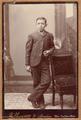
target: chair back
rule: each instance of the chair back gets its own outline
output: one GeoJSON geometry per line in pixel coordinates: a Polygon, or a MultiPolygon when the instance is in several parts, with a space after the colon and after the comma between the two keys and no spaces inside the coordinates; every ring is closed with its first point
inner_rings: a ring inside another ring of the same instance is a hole
{"type": "Polygon", "coordinates": [[[71,55],[69,56],[54,56],[53,60],[53,64],[55,73],[53,74],[58,75],[70,75],[74,73],[73,70],[73,60],[71,55]]]}

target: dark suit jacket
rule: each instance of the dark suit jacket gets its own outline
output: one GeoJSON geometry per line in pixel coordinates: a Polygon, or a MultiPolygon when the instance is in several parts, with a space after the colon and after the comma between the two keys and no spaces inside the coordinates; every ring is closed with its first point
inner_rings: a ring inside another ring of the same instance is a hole
{"type": "Polygon", "coordinates": [[[54,47],[53,36],[51,33],[45,31],[44,35],[42,36],[39,32],[35,32],[29,35],[28,38],[26,45],[26,50],[25,61],[25,65],[36,66],[40,63],[42,54],[44,50],[48,50],[52,48],[52,52],[51,50],[52,53],[54,47]]]}

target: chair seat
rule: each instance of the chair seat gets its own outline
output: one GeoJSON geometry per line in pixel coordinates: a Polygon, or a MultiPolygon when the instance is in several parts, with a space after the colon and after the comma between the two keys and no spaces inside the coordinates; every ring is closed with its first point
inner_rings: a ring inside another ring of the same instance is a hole
{"type": "Polygon", "coordinates": [[[76,83],[75,79],[73,75],[68,75],[70,76],[66,75],[61,75],[57,77],[55,77],[56,84],[62,86],[66,87],[75,86],[76,84],[76,83]]]}
{"type": "Polygon", "coordinates": [[[75,94],[76,92],[76,86],[60,86],[60,92],[63,94],[75,94]]]}
{"type": "Polygon", "coordinates": [[[71,94],[69,93],[74,94],[76,93],[76,83],[74,78],[73,75],[68,75],[70,76],[66,75],[61,75],[55,78],[55,85],[56,89],[55,87],[56,91],[57,91],[62,94],[71,94]]]}

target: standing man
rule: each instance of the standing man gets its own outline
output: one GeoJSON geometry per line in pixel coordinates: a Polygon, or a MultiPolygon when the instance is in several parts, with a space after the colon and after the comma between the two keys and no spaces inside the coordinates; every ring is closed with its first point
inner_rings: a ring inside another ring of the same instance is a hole
{"type": "Polygon", "coordinates": [[[54,50],[54,48],[53,35],[45,30],[46,25],[47,27],[47,22],[46,18],[42,17],[38,17],[36,20],[37,31],[36,31],[28,36],[28,39],[26,45],[26,63],[25,61],[26,69],[27,71],[31,71],[32,76],[33,80],[33,85],[34,89],[32,93],[28,96],[28,99],[32,104],[34,108],[38,108],[43,109],[45,108],[44,101],[44,95],[43,95],[49,86],[51,81],[50,76],[49,64],[49,60],[50,54],[51,56],[54,50]]]}

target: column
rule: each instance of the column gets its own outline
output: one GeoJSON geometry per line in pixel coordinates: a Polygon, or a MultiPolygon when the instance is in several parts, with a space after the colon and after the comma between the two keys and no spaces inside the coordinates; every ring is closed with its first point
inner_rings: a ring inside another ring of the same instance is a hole
{"type": "Polygon", "coordinates": [[[58,56],[62,55],[62,56],[67,54],[67,50],[68,52],[67,47],[67,41],[66,37],[67,39],[66,35],[67,37],[66,30],[66,10],[65,6],[66,8],[65,4],[56,4],[55,7],[55,39],[56,41],[60,41],[61,43],[61,48],[55,51],[55,55],[60,55],[58,56]]]}
{"type": "Polygon", "coordinates": [[[13,63],[10,53],[10,47],[9,34],[9,5],[7,4],[5,4],[3,8],[4,13],[2,14],[4,14],[3,19],[4,24],[3,22],[4,32],[4,46],[3,51],[4,49],[3,53],[4,51],[3,55],[4,53],[4,79],[7,80],[12,79],[10,78],[14,76],[13,63]]]}

